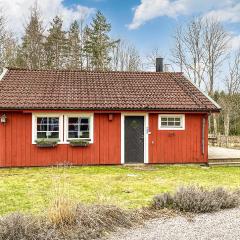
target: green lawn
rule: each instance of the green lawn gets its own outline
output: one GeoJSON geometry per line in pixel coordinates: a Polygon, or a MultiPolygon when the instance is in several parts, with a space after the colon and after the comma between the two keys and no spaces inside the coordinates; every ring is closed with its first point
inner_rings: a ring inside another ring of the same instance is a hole
{"type": "Polygon", "coordinates": [[[197,166],[154,166],[149,168],[140,169],[121,167],[112,167],[114,166],[104,167],[100,166],[98,167],[76,167],[54,168],[37,168],[15,169],[0,169],[0,214],[5,214],[14,211],[30,211],[36,213],[41,213],[48,205],[50,201],[59,195],[65,195],[77,202],[90,203],[100,203],[115,204],[121,207],[128,208],[135,208],[147,205],[154,195],[166,191],[173,191],[178,187],[182,185],[197,184],[208,187],[223,186],[229,188],[236,188],[240,186],[240,167],[223,167],[205,168],[197,166]]]}

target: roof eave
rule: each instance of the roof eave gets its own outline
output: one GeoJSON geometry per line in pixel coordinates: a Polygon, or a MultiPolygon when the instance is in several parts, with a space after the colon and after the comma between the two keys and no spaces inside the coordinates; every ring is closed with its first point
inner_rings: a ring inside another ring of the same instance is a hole
{"type": "Polygon", "coordinates": [[[179,109],[181,108],[177,109],[166,108],[162,109],[156,108],[75,108],[53,107],[55,108],[49,107],[44,108],[40,107],[1,107],[0,105],[0,110],[3,111],[15,110],[16,111],[30,110],[30,111],[34,110],[51,111],[51,110],[54,111],[58,110],[59,111],[63,110],[64,111],[117,111],[121,112],[126,111],[141,111],[152,112],[150,111],[157,112],[161,112],[165,111],[172,112],[190,112],[195,113],[193,112],[210,113],[219,113],[221,110],[221,108],[211,109],[179,109]]]}

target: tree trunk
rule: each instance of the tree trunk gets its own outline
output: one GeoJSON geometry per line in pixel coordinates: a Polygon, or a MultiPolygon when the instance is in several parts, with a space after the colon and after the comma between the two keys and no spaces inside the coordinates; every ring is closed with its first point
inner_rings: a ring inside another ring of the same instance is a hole
{"type": "Polygon", "coordinates": [[[224,133],[227,138],[229,136],[229,132],[230,120],[229,112],[227,111],[224,115],[224,133]]]}
{"type": "Polygon", "coordinates": [[[214,113],[213,116],[213,125],[214,131],[214,135],[217,136],[218,131],[217,118],[217,117],[214,113]]]}
{"type": "Polygon", "coordinates": [[[230,120],[229,111],[226,111],[225,115],[224,113],[224,131],[226,142],[226,147],[228,147],[228,140],[229,132],[230,120]]]}

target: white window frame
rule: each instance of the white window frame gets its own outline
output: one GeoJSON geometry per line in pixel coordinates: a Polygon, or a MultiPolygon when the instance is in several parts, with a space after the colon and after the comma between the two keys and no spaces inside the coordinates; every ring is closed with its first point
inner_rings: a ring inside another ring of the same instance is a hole
{"type": "MultiPolygon", "coordinates": [[[[76,138],[68,138],[68,119],[72,117],[89,118],[89,122],[90,126],[89,132],[90,138],[89,143],[91,143],[91,145],[94,141],[94,120],[93,113],[81,113],[77,114],[64,114],[64,142],[65,144],[69,144],[69,140],[79,140],[76,138]]],[[[79,141],[81,139],[80,137],[79,141]]]]}
{"type": "Polygon", "coordinates": [[[40,117],[48,117],[59,118],[59,144],[63,144],[63,116],[62,114],[48,113],[33,113],[32,116],[32,144],[36,144],[37,136],[37,118],[40,117]]]}
{"type": "Polygon", "coordinates": [[[185,130],[185,114],[159,114],[158,117],[158,129],[161,130],[185,130]],[[180,118],[181,122],[181,127],[166,127],[161,125],[161,118],[176,118],[176,117],[180,118]]]}

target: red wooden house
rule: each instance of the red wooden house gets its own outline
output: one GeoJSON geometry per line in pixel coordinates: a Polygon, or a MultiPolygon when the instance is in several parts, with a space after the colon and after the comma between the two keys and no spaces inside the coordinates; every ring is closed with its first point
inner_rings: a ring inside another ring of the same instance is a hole
{"type": "Polygon", "coordinates": [[[36,70],[7,69],[2,75],[0,82],[0,167],[27,166],[46,166],[66,163],[76,165],[122,164],[129,163],[208,163],[208,117],[210,113],[220,111],[219,106],[210,98],[202,92],[180,73],[160,72],[104,72],[36,70]],[[51,141],[58,144],[43,145],[51,141]]]}

